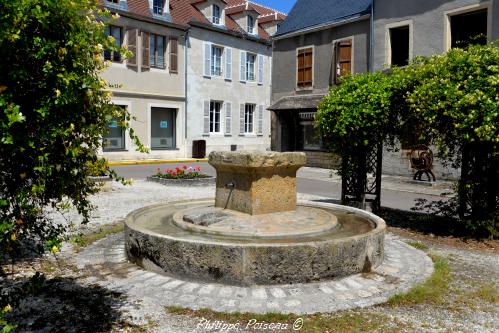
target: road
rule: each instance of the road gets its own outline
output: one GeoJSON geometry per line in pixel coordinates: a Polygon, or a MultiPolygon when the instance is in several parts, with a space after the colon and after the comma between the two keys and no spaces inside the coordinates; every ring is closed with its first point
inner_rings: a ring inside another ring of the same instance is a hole
{"type": "MultiPolygon", "coordinates": [[[[215,170],[206,162],[200,163],[159,164],[120,166],[112,167],[118,174],[126,178],[140,179],[144,179],[148,176],[156,173],[158,168],[162,170],[171,169],[185,165],[190,166],[200,166],[203,172],[210,175],[216,175],[215,170]]],[[[321,196],[329,198],[333,200],[340,200],[341,188],[340,183],[326,180],[318,179],[303,178],[298,175],[297,182],[297,189],[299,193],[321,196]]],[[[390,189],[382,189],[381,200],[382,198],[382,206],[386,207],[406,210],[410,210],[414,205],[416,198],[423,198],[432,201],[439,200],[441,197],[437,195],[430,195],[390,189]]]]}

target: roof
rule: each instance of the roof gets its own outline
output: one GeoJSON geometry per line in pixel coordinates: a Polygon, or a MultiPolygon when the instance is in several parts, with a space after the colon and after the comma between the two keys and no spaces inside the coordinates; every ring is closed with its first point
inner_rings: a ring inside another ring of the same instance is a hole
{"type": "Polygon", "coordinates": [[[296,110],[307,110],[316,109],[321,101],[325,95],[317,94],[312,95],[290,96],[284,97],[278,100],[278,101],[267,109],[273,111],[296,110]]]}
{"type": "MultiPolygon", "coordinates": [[[[193,23],[197,26],[203,25],[214,28],[222,32],[225,31],[242,35],[247,35],[243,27],[239,26],[231,16],[244,10],[253,11],[257,13],[259,18],[262,17],[262,22],[259,21],[258,32],[256,39],[260,38],[268,41],[271,37],[260,24],[271,22],[275,19],[276,22],[284,20],[285,14],[265,6],[246,0],[220,0],[227,3],[225,21],[225,27],[215,26],[197,9],[196,4],[207,0],[170,0],[170,10],[171,20],[169,17],[164,21],[171,23],[187,27],[193,23]]],[[[127,0],[127,4],[125,8],[122,6],[111,3],[104,0],[100,0],[100,3],[111,9],[115,9],[150,18],[157,18],[150,13],[149,0],[127,0]]],[[[253,37],[253,35],[248,36],[253,37]]]]}
{"type": "Polygon", "coordinates": [[[304,29],[317,27],[322,25],[331,24],[362,15],[370,14],[372,5],[372,0],[313,0],[313,6],[309,0],[298,0],[284,22],[279,27],[275,36],[280,36],[299,31],[304,29]]]}

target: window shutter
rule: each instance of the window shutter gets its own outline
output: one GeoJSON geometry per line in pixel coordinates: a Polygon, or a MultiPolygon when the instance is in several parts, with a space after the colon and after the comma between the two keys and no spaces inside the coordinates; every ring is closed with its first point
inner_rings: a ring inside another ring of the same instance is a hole
{"type": "Polygon", "coordinates": [[[263,105],[258,105],[258,117],[257,134],[259,135],[263,135],[263,116],[264,110],[263,105]]]}
{"type": "Polygon", "coordinates": [[[149,62],[150,56],[150,36],[149,32],[143,31],[142,32],[142,68],[150,68],[149,62]]]}
{"type": "Polygon", "coordinates": [[[210,43],[206,43],[205,41],[204,46],[204,70],[203,72],[205,77],[211,77],[211,61],[212,53],[211,55],[212,50],[212,47],[210,43]]]}
{"type": "Polygon", "coordinates": [[[232,103],[230,102],[226,102],[225,105],[225,118],[226,124],[225,133],[226,135],[230,135],[232,132],[232,103]]]}
{"type": "Polygon", "coordinates": [[[313,83],[313,48],[308,48],[306,49],[302,49],[298,51],[297,60],[297,83],[298,87],[303,88],[312,87],[313,83]]]}
{"type": "Polygon", "coordinates": [[[240,104],[240,135],[244,135],[245,131],[245,104],[240,104]]]}
{"type": "Polygon", "coordinates": [[[247,56],[245,51],[240,51],[240,78],[239,78],[241,82],[245,82],[246,80],[246,63],[247,59],[246,58],[247,56]]]}
{"type": "Polygon", "coordinates": [[[127,45],[128,49],[132,54],[132,56],[128,59],[127,60],[127,65],[132,67],[136,67],[138,65],[137,60],[137,41],[138,29],[134,28],[127,28],[127,45]]]}
{"type": "Polygon", "coordinates": [[[232,48],[225,48],[225,79],[228,80],[232,80],[232,48]]]}
{"type": "Polygon", "coordinates": [[[262,55],[258,55],[258,84],[262,85],[264,81],[264,56],[262,55]]]}
{"type": "Polygon", "coordinates": [[[170,55],[169,59],[170,65],[170,72],[177,73],[178,71],[178,39],[176,38],[169,38],[170,55]]]}
{"type": "Polygon", "coordinates": [[[209,100],[205,100],[204,103],[204,115],[203,134],[205,135],[209,135],[210,131],[210,102],[209,100]]]}
{"type": "Polygon", "coordinates": [[[350,74],[352,70],[351,66],[352,64],[352,40],[344,40],[336,43],[336,53],[335,51],[336,59],[336,71],[335,76],[336,80],[341,77],[350,74]]]}

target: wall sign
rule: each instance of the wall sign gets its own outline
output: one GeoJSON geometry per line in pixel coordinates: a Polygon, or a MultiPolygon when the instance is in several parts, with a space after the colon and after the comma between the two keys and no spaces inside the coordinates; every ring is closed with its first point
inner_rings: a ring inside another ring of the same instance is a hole
{"type": "Polygon", "coordinates": [[[168,127],[168,122],[166,121],[160,121],[160,128],[165,129],[169,128],[168,127]]]}

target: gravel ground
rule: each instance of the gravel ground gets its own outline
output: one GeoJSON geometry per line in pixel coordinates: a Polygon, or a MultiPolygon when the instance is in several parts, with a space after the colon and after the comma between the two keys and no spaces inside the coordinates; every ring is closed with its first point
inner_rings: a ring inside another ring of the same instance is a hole
{"type": "MultiPolygon", "coordinates": [[[[60,259],[61,266],[55,266],[44,257],[35,262],[23,262],[13,267],[17,282],[13,284],[0,277],[1,296],[26,282],[26,277],[32,274],[35,269],[44,270],[48,278],[49,290],[37,293],[32,290],[23,299],[12,315],[14,319],[24,324],[29,323],[27,332],[98,332],[105,331],[186,333],[187,332],[206,332],[210,330],[196,329],[199,319],[183,315],[169,314],[156,304],[147,303],[139,299],[126,299],[121,295],[109,294],[93,285],[82,285],[78,278],[82,274],[70,266],[65,266],[64,261],[60,259]],[[63,274],[64,278],[54,278],[63,274]]],[[[489,253],[468,250],[440,244],[436,242],[428,242],[429,252],[449,258],[450,267],[454,278],[451,284],[451,291],[442,304],[423,304],[411,306],[392,307],[385,305],[356,311],[360,313],[381,314],[390,318],[395,328],[408,332],[499,332],[499,305],[496,300],[491,302],[478,298],[467,297],[467,293],[484,284],[491,285],[496,289],[499,284],[499,256],[497,252],[489,253]]],[[[123,218],[130,212],[138,208],[156,203],[205,198],[214,196],[214,186],[204,187],[170,187],[144,181],[137,181],[131,186],[124,186],[114,182],[112,191],[102,192],[92,198],[92,203],[97,207],[89,226],[79,226],[80,220],[74,213],[67,214],[65,219],[55,213],[53,218],[62,223],[69,221],[75,225],[75,231],[90,231],[123,218]]],[[[74,255],[72,247],[68,245],[63,248],[62,258],[69,258],[74,255]]],[[[299,199],[312,200],[321,198],[308,195],[299,195],[299,199]]],[[[9,266],[3,268],[7,271],[13,268],[9,266]]]]}

